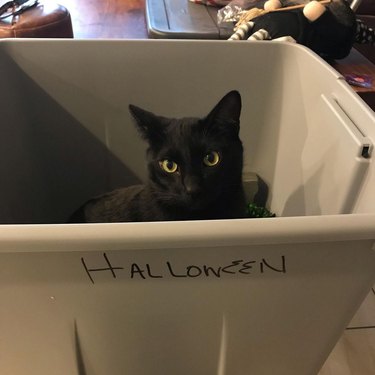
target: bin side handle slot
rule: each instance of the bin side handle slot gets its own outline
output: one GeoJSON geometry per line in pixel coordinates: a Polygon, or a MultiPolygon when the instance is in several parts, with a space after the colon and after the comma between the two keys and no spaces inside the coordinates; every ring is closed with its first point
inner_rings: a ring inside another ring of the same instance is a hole
{"type": "Polygon", "coordinates": [[[371,141],[366,135],[355,123],[348,115],[344,108],[340,104],[337,99],[333,97],[329,97],[322,93],[322,99],[331,110],[334,114],[339,120],[342,125],[347,132],[359,147],[360,151],[358,156],[367,159],[371,158],[373,147],[373,145],[371,141]]]}

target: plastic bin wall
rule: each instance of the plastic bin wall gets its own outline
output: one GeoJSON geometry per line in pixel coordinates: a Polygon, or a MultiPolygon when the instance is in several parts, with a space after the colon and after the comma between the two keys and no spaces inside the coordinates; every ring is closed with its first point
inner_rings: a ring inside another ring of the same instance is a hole
{"type": "Polygon", "coordinates": [[[301,375],[316,374],[375,280],[375,199],[374,194],[375,176],[372,149],[375,138],[374,115],[335,71],[302,46],[272,43],[165,41],[99,41],[9,40],[0,42],[0,70],[3,76],[0,91],[1,135],[0,140],[0,223],[0,329],[1,374],[150,374],[301,375]],[[111,188],[144,180],[146,175],[144,159],[145,144],[138,136],[127,109],[131,103],[165,116],[202,116],[226,93],[235,88],[242,94],[241,136],[245,150],[245,172],[257,172],[270,186],[269,206],[279,217],[272,219],[188,222],[69,225],[61,223],[86,199],[111,188]]]}

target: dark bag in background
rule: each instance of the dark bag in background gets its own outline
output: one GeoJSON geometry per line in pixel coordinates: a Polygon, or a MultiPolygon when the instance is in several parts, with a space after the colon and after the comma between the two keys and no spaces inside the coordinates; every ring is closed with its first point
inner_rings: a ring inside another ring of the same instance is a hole
{"type": "Polygon", "coordinates": [[[60,5],[50,2],[44,3],[37,0],[18,0],[12,1],[2,2],[0,8],[0,38],[73,38],[73,32],[70,14],[66,8],[60,5]]]}

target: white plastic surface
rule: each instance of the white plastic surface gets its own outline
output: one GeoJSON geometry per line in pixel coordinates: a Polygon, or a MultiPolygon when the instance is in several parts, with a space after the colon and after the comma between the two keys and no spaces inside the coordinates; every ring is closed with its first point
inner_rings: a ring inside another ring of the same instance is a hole
{"type": "Polygon", "coordinates": [[[2,136],[0,140],[0,206],[0,302],[0,373],[6,375],[22,374],[39,375],[51,374],[214,375],[315,375],[375,280],[375,169],[371,152],[375,137],[375,114],[360,100],[335,71],[303,47],[278,43],[159,41],[99,41],[9,40],[0,42],[0,68],[3,78],[0,93],[2,136]],[[127,107],[130,102],[165,116],[203,115],[231,88],[242,92],[241,136],[245,146],[245,172],[257,172],[271,187],[269,205],[278,218],[223,221],[70,225],[42,223],[62,223],[83,200],[107,189],[145,179],[144,146],[131,122],[127,107]],[[369,145],[369,155],[361,156],[365,145],[369,145]],[[229,77],[226,67],[236,64],[229,77]]]}

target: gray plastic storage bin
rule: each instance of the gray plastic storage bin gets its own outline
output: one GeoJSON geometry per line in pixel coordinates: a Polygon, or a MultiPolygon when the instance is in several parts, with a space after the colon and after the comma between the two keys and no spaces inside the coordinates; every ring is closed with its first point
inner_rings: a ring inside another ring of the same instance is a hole
{"type": "Polygon", "coordinates": [[[316,375],[375,280],[375,169],[373,151],[375,136],[375,116],[337,72],[304,47],[274,42],[152,41],[4,40],[0,42],[0,111],[1,115],[0,160],[0,268],[0,374],[5,375],[127,374],[134,375],[316,375]],[[203,115],[230,89],[240,90],[243,100],[241,135],[245,149],[245,172],[257,172],[270,186],[269,208],[277,214],[277,218],[215,221],[69,225],[61,224],[85,199],[120,185],[145,179],[144,144],[137,134],[127,109],[129,102],[166,116],[203,115]]]}

